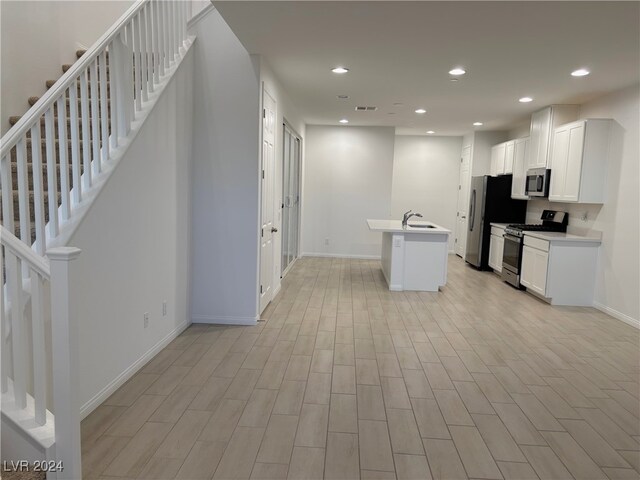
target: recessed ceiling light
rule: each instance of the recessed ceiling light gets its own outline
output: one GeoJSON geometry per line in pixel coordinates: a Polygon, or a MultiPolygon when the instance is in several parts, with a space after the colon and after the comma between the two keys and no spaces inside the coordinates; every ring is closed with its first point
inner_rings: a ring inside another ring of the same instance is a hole
{"type": "Polygon", "coordinates": [[[333,73],[339,74],[343,74],[348,72],[349,70],[350,69],[340,66],[336,67],[331,70],[333,73]]]}
{"type": "Polygon", "coordinates": [[[343,119],[339,120],[339,123],[344,124],[350,123],[349,122],[349,120],[347,119],[343,119]]]}
{"type": "Polygon", "coordinates": [[[349,97],[349,95],[337,95],[337,98],[343,100],[348,99],[349,97]]]}
{"type": "Polygon", "coordinates": [[[432,130],[430,130],[425,133],[429,134],[433,134],[436,132],[432,130]]]}
{"type": "Polygon", "coordinates": [[[476,126],[481,126],[484,124],[481,122],[474,122],[473,125],[476,126]]]}
{"type": "Polygon", "coordinates": [[[524,103],[528,103],[533,101],[533,98],[529,97],[523,97],[519,99],[519,102],[524,103]]]}
{"type": "Polygon", "coordinates": [[[424,108],[420,108],[415,110],[415,113],[422,114],[426,113],[426,110],[424,108]]]}
{"type": "Polygon", "coordinates": [[[579,77],[586,76],[590,74],[590,71],[586,69],[582,68],[571,72],[571,75],[575,77],[579,77]]]}
{"type": "Polygon", "coordinates": [[[464,75],[466,72],[463,68],[457,67],[449,71],[449,74],[452,75],[457,76],[464,75]]]}

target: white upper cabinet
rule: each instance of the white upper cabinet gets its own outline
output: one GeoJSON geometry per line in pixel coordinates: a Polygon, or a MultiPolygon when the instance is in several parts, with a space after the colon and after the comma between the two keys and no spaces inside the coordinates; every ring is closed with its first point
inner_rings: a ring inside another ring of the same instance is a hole
{"type": "Polygon", "coordinates": [[[531,119],[529,152],[527,158],[527,165],[526,170],[534,168],[549,168],[553,145],[552,137],[555,128],[563,124],[576,120],[578,117],[578,105],[553,105],[533,113],[531,119]]]}
{"type": "Polygon", "coordinates": [[[554,130],[553,153],[550,166],[551,174],[549,200],[559,202],[594,203],[605,203],[605,186],[612,121],[608,119],[586,119],[563,125],[554,130]]]}
{"type": "Polygon", "coordinates": [[[527,167],[526,162],[527,154],[529,146],[529,137],[513,140],[514,147],[513,150],[513,172],[511,197],[514,199],[526,199],[530,198],[526,194],[526,171],[527,167]]]}
{"type": "Polygon", "coordinates": [[[505,150],[504,161],[503,166],[504,164],[503,173],[506,174],[513,174],[514,156],[515,144],[515,140],[512,140],[505,143],[505,150]]]}
{"type": "Polygon", "coordinates": [[[496,176],[504,174],[505,154],[506,147],[506,143],[501,143],[492,147],[491,152],[491,161],[490,172],[491,176],[496,176]]]}
{"type": "Polygon", "coordinates": [[[495,176],[509,174],[513,174],[513,170],[515,139],[492,146],[491,155],[490,175],[495,176]]]}

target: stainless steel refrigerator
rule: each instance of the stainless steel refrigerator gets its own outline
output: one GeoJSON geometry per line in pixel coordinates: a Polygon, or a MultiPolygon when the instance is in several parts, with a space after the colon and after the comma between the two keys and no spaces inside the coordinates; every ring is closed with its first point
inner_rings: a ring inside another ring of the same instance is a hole
{"type": "Polygon", "coordinates": [[[470,204],[468,212],[469,217],[466,246],[465,261],[480,269],[488,268],[489,247],[491,230],[490,222],[503,223],[524,223],[526,215],[527,200],[515,200],[511,198],[511,191],[512,175],[507,175],[498,177],[484,176],[472,177],[470,188],[470,204]]]}

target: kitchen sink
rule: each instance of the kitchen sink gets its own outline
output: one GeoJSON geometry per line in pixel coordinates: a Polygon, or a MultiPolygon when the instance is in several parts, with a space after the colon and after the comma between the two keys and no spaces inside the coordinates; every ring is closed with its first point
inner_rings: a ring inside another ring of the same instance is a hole
{"type": "Polygon", "coordinates": [[[435,226],[426,224],[408,224],[409,227],[414,228],[436,228],[435,226]]]}

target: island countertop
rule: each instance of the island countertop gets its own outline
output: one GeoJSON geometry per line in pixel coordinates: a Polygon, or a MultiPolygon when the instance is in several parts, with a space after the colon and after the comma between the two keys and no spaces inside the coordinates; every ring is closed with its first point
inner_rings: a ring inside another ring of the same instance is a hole
{"type": "Polygon", "coordinates": [[[423,234],[436,234],[447,235],[451,233],[451,231],[431,222],[425,221],[410,220],[409,224],[428,225],[431,227],[425,228],[407,226],[406,228],[402,228],[402,222],[399,220],[367,219],[368,228],[372,231],[381,232],[400,233],[423,234]]]}

